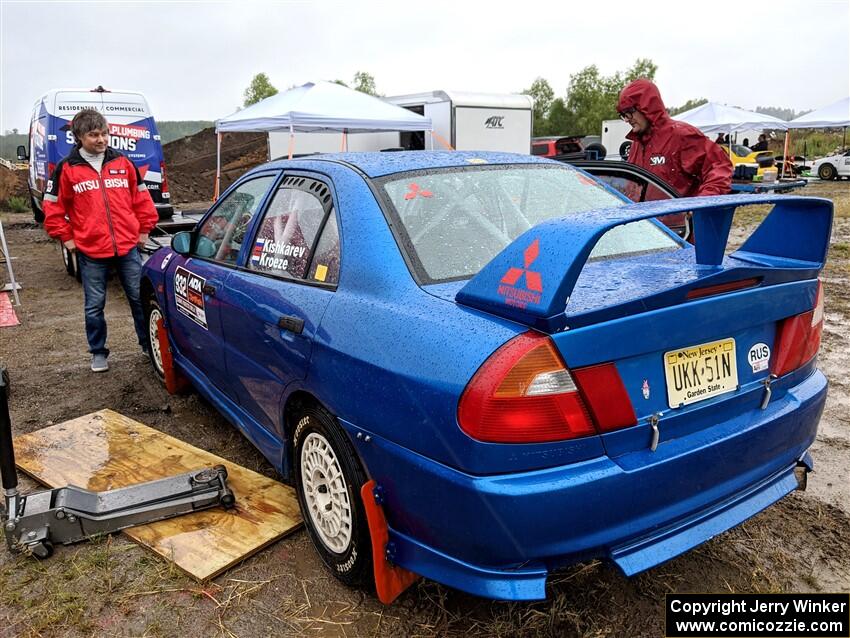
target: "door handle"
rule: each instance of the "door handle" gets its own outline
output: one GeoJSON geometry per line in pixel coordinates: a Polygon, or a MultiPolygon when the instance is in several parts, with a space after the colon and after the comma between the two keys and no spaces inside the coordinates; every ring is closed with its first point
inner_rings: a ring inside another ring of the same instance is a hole
{"type": "Polygon", "coordinates": [[[277,324],[280,329],[292,332],[296,334],[300,334],[303,332],[304,320],[298,317],[292,316],[281,316],[278,320],[277,324]]]}
{"type": "Polygon", "coordinates": [[[206,283],[202,287],[202,293],[209,296],[214,297],[216,293],[216,288],[212,284],[206,283]]]}

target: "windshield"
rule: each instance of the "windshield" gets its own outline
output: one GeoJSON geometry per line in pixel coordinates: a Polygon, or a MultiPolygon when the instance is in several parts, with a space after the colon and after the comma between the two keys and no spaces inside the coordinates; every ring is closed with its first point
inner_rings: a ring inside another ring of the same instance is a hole
{"type": "Polygon", "coordinates": [[[746,157],[753,152],[750,148],[742,145],[733,145],[732,148],[734,153],[740,157],[746,157]]]}
{"type": "MultiPolygon", "coordinates": [[[[546,220],[579,215],[590,210],[622,206],[626,203],[586,175],[565,166],[504,166],[457,168],[419,172],[383,182],[383,188],[392,207],[404,248],[421,281],[425,283],[470,278],[525,231],[546,220]]],[[[591,253],[590,260],[661,250],[674,250],[680,245],[653,221],[642,221],[615,228],[604,235],[591,253]]]]}

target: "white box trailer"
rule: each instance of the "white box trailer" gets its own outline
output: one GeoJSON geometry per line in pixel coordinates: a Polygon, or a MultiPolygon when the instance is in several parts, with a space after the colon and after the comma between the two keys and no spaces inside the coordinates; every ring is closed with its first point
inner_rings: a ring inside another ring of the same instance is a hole
{"type": "MultiPolygon", "coordinates": [[[[431,118],[434,133],[457,150],[479,150],[511,152],[529,154],[531,145],[533,98],[525,95],[476,93],[449,91],[434,91],[423,93],[386,97],[386,101],[431,118]]],[[[425,131],[349,134],[348,139],[348,151],[376,151],[387,149],[423,150],[432,148],[430,137],[425,131]]],[[[293,154],[340,151],[342,137],[340,133],[296,133],[293,154]]],[[[269,136],[269,151],[272,158],[286,157],[289,151],[289,132],[271,132],[269,136]]],[[[433,149],[445,148],[436,138],[433,142],[433,149]]]]}
{"type": "Polygon", "coordinates": [[[631,126],[620,118],[611,120],[603,120],[602,125],[601,143],[606,148],[606,159],[610,159],[615,160],[619,159],[626,160],[628,156],[628,147],[631,143],[626,137],[627,133],[631,130],[631,126]]]}

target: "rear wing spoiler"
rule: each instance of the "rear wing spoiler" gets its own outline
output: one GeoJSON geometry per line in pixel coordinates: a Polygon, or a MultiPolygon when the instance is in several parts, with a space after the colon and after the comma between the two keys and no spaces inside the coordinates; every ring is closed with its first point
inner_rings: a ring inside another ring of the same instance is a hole
{"type": "Polygon", "coordinates": [[[580,274],[592,250],[603,235],[616,226],[672,214],[693,212],[696,264],[708,274],[721,268],[733,217],[738,206],[773,205],[773,210],[733,256],[763,267],[820,271],[824,266],[831,233],[834,204],[828,199],[781,195],[727,195],[648,202],[592,211],[571,217],[548,220],[525,232],[493,259],[456,294],[458,303],[504,317],[529,326],[549,331],[562,328],[566,322],[566,307],[580,274]]]}

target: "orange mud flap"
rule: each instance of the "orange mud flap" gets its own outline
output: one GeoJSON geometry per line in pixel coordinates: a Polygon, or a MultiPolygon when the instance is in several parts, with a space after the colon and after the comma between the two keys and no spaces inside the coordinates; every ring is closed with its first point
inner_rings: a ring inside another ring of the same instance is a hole
{"type": "Polygon", "coordinates": [[[157,333],[162,361],[166,389],[169,394],[177,394],[187,390],[190,385],[189,380],[177,370],[174,364],[173,358],[167,331],[164,325],[164,321],[161,317],[157,323],[157,333]]]}
{"type": "Polygon", "coordinates": [[[370,532],[376,592],[380,601],[385,604],[390,604],[413,583],[421,576],[391,563],[389,559],[391,555],[387,522],[381,504],[383,500],[380,489],[375,480],[370,480],[361,487],[361,494],[370,532]]]}

